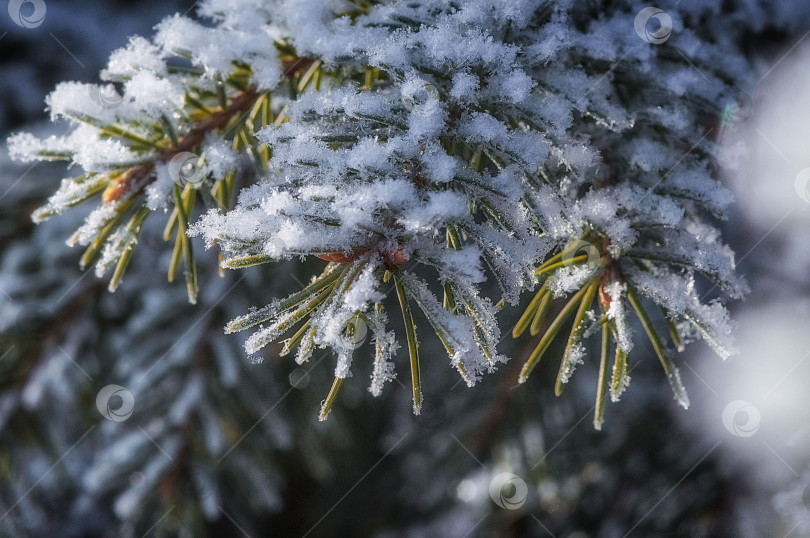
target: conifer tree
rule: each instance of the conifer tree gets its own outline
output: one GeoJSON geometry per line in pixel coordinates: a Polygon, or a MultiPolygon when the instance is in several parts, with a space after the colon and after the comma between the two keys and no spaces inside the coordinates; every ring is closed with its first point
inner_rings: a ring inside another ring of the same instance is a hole
{"type": "Polygon", "coordinates": [[[33,218],[39,222],[100,195],[100,204],[68,242],[87,246],[80,265],[94,264],[98,276],[111,272],[110,291],[120,286],[144,223],[154,211],[169,211],[163,237],[173,243],[169,281],[182,269],[190,303],[197,300],[198,280],[192,236],[219,247],[222,269],[236,269],[293,258],[318,257],[328,262],[304,289],[230,321],[227,333],[259,326],[244,346],[250,355],[288,334],[281,355],[294,353],[298,364],[308,361],[314,348],[330,347],[336,354],[335,380],[320,413],[324,420],[351,367],[356,332],[371,331],[375,356],[370,390],[376,395],[394,374],[393,355],[399,346],[408,348],[415,414],[422,407],[422,379],[414,307],[422,312],[447,351],[450,362],[469,386],[507,359],[496,350],[502,338],[496,311],[517,303],[524,290],[539,289],[511,334],[543,333],[519,375],[523,383],[569,318],[574,318],[554,390],[559,393],[585,355],[584,341],[595,332],[603,332],[595,425],[600,428],[606,392],[616,401],[629,380],[626,358],[633,347],[629,316],[638,316],[682,407],[689,406],[671,351],[700,336],[724,358],[733,352],[727,314],[722,302],[701,302],[693,278],[700,273],[733,299],[746,289],[734,272],[733,256],[707,217],[722,217],[731,196],[713,179],[711,121],[704,106],[723,98],[736,63],[714,67],[711,48],[692,61],[661,47],[673,29],[671,16],[609,7],[598,16],[568,4],[529,1],[497,7],[486,3],[345,3],[247,4],[210,1],[200,11],[218,24],[211,28],[179,16],[162,21],[152,42],[138,37],[112,56],[101,85],[62,83],[47,99],[52,115],[76,125],[65,137],[40,140],[24,133],[11,138],[12,154],[21,159],[65,160],[82,172],[68,179],[33,218]],[[393,283],[405,332],[404,345],[395,336],[383,301],[387,284],[393,283]],[[480,295],[480,282],[495,278],[502,295],[496,300],[480,295]],[[660,307],[672,344],[646,310],[660,307]],[[548,327],[543,323],[558,302],[563,305],[548,327]],[[610,347],[616,348],[609,376],[610,347]],[[195,209],[210,208],[197,220],[195,209]],[[589,21],[587,33],[576,27],[589,21]]]}
{"type": "MultiPolygon", "coordinates": [[[[414,413],[429,421],[438,408],[450,414],[449,380],[427,361],[448,363],[470,390],[462,397],[498,396],[477,382],[500,369],[511,384],[526,382],[539,362],[554,362],[553,393],[560,395],[579,364],[593,359],[597,370],[593,426],[602,429],[607,398],[617,402],[629,383],[634,346],[647,339],[680,406],[690,405],[678,372],[676,351],[701,338],[723,359],[735,353],[726,300],[742,298],[748,290],[716,223],[724,218],[732,196],[717,180],[718,134],[725,126],[723,113],[750,81],[750,68],[732,33],[706,24],[721,3],[680,2],[664,11],[635,2],[489,1],[203,0],[196,19],[179,15],[162,20],[152,38],[136,37],[112,55],[99,83],[62,82],[46,100],[52,119],[71,126],[63,136],[16,133],[7,142],[15,160],[67,162],[69,173],[33,218],[36,224],[51,219],[76,227],[67,244],[85,249],[18,261],[38,267],[37,278],[49,284],[46,313],[20,313],[15,342],[30,342],[34,325],[58,331],[61,318],[105,320],[104,351],[80,335],[59,363],[70,375],[27,364],[20,348],[4,366],[21,384],[9,383],[9,401],[35,408],[43,392],[60,394],[48,405],[86,413],[79,395],[55,388],[61,374],[78,384],[117,379],[136,400],[154,402],[121,428],[114,416],[86,435],[105,451],[93,463],[78,455],[72,465],[90,467],[85,476],[66,480],[65,496],[76,496],[75,515],[96,511],[108,494],[116,499],[109,515],[123,534],[141,535],[159,523],[160,532],[197,535],[224,514],[239,526],[256,524],[251,514],[273,512],[279,501],[276,461],[291,444],[302,446],[322,433],[303,416],[340,419],[339,395],[361,384],[375,396],[401,398],[404,385],[414,413]],[[293,388],[309,383],[300,406],[273,404],[292,390],[276,360],[258,377],[255,362],[278,356],[295,358],[293,388]],[[71,259],[106,280],[108,293],[86,279],[75,288],[54,283],[57,269],[71,259]],[[261,436],[249,436],[233,416],[264,420],[267,412],[274,422],[261,436]],[[183,332],[177,342],[149,337],[169,325],[183,332]],[[90,354],[75,371],[70,363],[79,352],[90,354]],[[247,330],[243,354],[233,352],[247,330]]],[[[70,448],[78,424],[67,424],[51,432],[59,453],[70,448]]],[[[315,482],[322,459],[314,446],[300,472],[315,482]]],[[[527,402],[566,406],[544,400],[553,387],[532,383],[527,402]]],[[[752,3],[723,22],[725,30],[764,7],[752,3]]],[[[10,533],[40,528],[10,510],[10,533]]],[[[414,532],[442,532],[444,513],[414,532]]],[[[446,464],[458,447],[447,441],[435,457],[446,464]]],[[[51,243],[62,230],[44,227],[33,232],[51,243]]],[[[27,499],[25,509],[42,516],[44,502],[27,499]]],[[[373,424],[384,423],[385,411],[369,411],[373,424]]],[[[617,410],[617,420],[636,416],[617,410]]],[[[24,424],[28,411],[12,418],[24,424]]]]}

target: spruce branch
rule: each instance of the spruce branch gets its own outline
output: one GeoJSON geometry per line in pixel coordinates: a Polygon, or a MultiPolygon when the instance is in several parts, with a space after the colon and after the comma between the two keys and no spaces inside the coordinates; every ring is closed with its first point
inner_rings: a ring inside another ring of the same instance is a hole
{"type": "MultiPolygon", "coordinates": [[[[13,154],[31,160],[63,159],[83,167],[85,173],[67,180],[34,218],[42,220],[101,195],[101,205],[70,240],[88,246],[81,263],[96,263],[97,273],[115,267],[110,289],[119,286],[146,218],[157,208],[169,211],[163,239],[174,242],[167,276],[173,281],[182,262],[189,299],[196,300],[198,284],[191,237],[202,237],[207,247],[217,246],[220,271],[317,258],[329,263],[305,288],[232,320],[226,333],[262,326],[247,339],[246,351],[252,356],[272,342],[283,341],[281,353],[303,363],[319,348],[330,348],[337,356],[335,379],[350,377],[358,320],[370,327],[374,340],[371,393],[377,395],[390,376],[397,341],[384,313],[384,286],[393,277],[410,359],[415,413],[421,409],[421,376],[412,303],[422,312],[455,368],[469,386],[507,360],[498,350],[502,334],[497,312],[518,303],[523,292],[538,289],[511,334],[541,336],[518,377],[522,384],[566,324],[572,322],[555,383],[557,395],[587,352],[591,332],[603,330],[595,427],[602,425],[606,390],[615,401],[629,381],[627,359],[633,345],[630,309],[643,326],[681,403],[686,400],[673,362],[641,301],[648,301],[664,312],[669,337],[679,351],[697,334],[724,358],[733,348],[728,315],[721,301],[702,302],[695,292],[695,278],[707,278],[733,299],[744,295],[747,286],[735,273],[734,256],[712,224],[731,199],[714,177],[712,127],[705,120],[734,77],[724,68],[709,69],[704,58],[684,62],[684,48],[641,47],[632,33],[596,55],[589,40],[620,20],[634,27],[629,8],[603,5],[611,17],[594,17],[563,4],[530,2],[515,10],[496,4],[474,14],[465,3],[420,0],[386,4],[352,1],[316,19],[286,3],[267,9],[250,4],[254,27],[227,10],[215,13],[211,29],[180,16],[165,20],[153,42],[135,40],[115,55],[104,75],[124,90],[119,109],[101,109],[79,96],[85,85],[61,85],[49,99],[53,114],[75,122],[74,134],[45,142],[23,134],[12,138],[13,154]],[[165,176],[179,163],[201,173],[178,183],[165,176]],[[692,64],[707,67],[704,81],[693,85],[692,64]],[[616,347],[611,381],[607,382],[607,353],[616,347]],[[489,296],[488,281],[496,282],[501,296],[489,296]],[[597,319],[591,308],[597,296],[602,316],[597,319]]],[[[337,381],[321,415],[327,416],[340,385],[337,381]]]]}

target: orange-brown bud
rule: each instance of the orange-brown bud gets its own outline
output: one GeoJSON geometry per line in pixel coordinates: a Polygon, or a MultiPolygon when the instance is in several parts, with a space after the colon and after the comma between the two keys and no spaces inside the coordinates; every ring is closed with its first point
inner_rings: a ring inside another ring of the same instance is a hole
{"type": "Polygon", "coordinates": [[[362,249],[349,252],[339,252],[339,251],[322,254],[318,254],[317,257],[326,261],[337,263],[346,263],[355,261],[368,252],[368,249],[362,249]]]}
{"type": "Polygon", "coordinates": [[[144,180],[152,174],[154,167],[154,163],[147,163],[128,170],[109,183],[102,195],[102,199],[103,203],[110,203],[119,201],[128,193],[139,190],[144,186],[144,180]]]}

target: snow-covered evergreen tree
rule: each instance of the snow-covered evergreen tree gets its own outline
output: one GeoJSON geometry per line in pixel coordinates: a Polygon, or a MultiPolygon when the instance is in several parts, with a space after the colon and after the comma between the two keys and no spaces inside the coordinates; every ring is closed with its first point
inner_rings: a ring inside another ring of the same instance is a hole
{"type": "Polygon", "coordinates": [[[47,99],[52,115],[76,125],[66,136],[41,140],[23,133],[9,140],[13,156],[28,160],[66,160],[79,169],[33,217],[39,222],[100,194],[102,202],[69,240],[87,247],[81,265],[95,264],[97,275],[111,271],[110,291],[119,287],[145,220],[155,211],[170,211],[163,238],[175,238],[169,280],[183,264],[190,302],[196,302],[199,287],[191,238],[198,235],[221,249],[222,268],[240,268],[295,257],[318,256],[329,263],[304,289],[231,321],[228,332],[260,326],[245,345],[251,355],[292,331],[281,354],[295,352],[297,363],[307,362],[315,348],[330,347],[336,354],[335,381],[320,413],[323,419],[350,369],[358,332],[371,330],[375,351],[370,390],[376,395],[394,374],[392,359],[399,345],[383,303],[390,280],[399,300],[410,360],[414,413],[423,406],[419,350],[412,307],[417,305],[443,343],[451,363],[470,386],[506,358],[496,351],[502,334],[495,313],[505,304],[516,305],[523,290],[540,287],[512,333],[539,332],[554,300],[570,296],[525,363],[519,379],[523,382],[568,318],[575,317],[557,377],[557,394],[586,354],[582,340],[602,328],[602,360],[595,424],[599,428],[607,387],[616,401],[629,380],[627,356],[633,345],[628,313],[638,315],[682,407],[689,404],[670,351],[642,303],[642,296],[662,309],[674,347],[701,336],[724,358],[732,353],[728,316],[721,302],[702,302],[695,288],[695,273],[706,276],[731,297],[741,297],[746,287],[734,274],[733,256],[706,217],[721,216],[731,197],[713,178],[710,104],[721,100],[743,73],[743,62],[721,53],[684,29],[680,46],[693,49],[691,60],[677,47],[658,47],[683,25],[665,12],[603,6],[598,14],[570,3],[529,1],[505,4],[436,2],[340,3],[204,2],[200,12],[217,23],[210,27],[179,16],[162,21],[152,42],[138,37],[112,56],[102,85],[63,83],[47,99]],[[480,295],[479,284],[494,277],[501,288],[500,303],[480,295]],[[608,351],[615,341],[612,380],[608,383],[608,351]],[[210,209],[195,223],[197,197],[210,209]]]}

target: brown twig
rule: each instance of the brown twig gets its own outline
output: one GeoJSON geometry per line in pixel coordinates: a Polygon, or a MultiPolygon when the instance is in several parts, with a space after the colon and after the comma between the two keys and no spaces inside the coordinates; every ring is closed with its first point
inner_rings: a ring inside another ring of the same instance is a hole
{"type": "Polygon", "coordinates": [[[203,141],[207,133],[221,129],[226,126],[230,120],[253,107],[260,95],[252,85],[247,89],[237,94],[230,99],[230,106],[225,109],[220,108],[216,109],[208,116],[202,120],[192,129],[177,140],[179,144],[161,150],[155,160],[130,169],[109,184],[102,196],[103,203],[107,203],[119,201],[128,193],[140,191],[155,179],[154,173],[155,163],[163,163],[168,162],[178,154],[189,151],[199,146],[203,141]]]}

